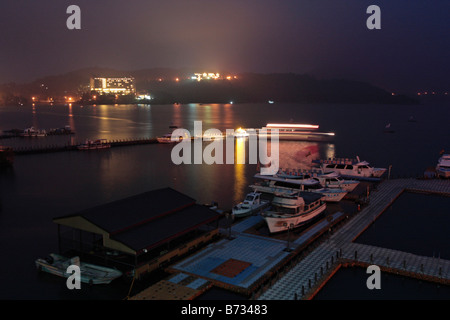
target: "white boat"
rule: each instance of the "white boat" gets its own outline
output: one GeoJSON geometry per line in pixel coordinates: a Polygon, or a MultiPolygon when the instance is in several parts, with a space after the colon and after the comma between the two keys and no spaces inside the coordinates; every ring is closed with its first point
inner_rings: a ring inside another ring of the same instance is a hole
{"type": "Polygon", "coordinates": [[[261,200],[261,193],[257,192],[252,192],[248,194],[247,193],[245,200],[242,202],[233,207],[232,212],[232,214],[236,217],[244,217],[253,214],[253,213],[266,207],[270,204],[270,202],[265,200],[261,200]]]}
{"type": "Polygon", "coordinates": [[[245,130],[241,128],[238,128],[234,133],[234,137],[239,138],[248,137],[249,135],[249,133],[245,130]]]}
{"type": "Polygon", "coordinates": [[[319,129],[319,125],[305,124],[296,124],[290,123],[286,124],[272,123],[268,123],[267,125],[258,131],[259,136],[270,138],[272,130],[278,130],[279,140],[295,140],[318,141],[329,141],[333,139],[336,133],[330,132],[318,132],[317,129],[319,129]]]}
{"type": "Polygon", "coordinates": [[[395,131],[391,128],[391,124],[389,122],[385,127],[384,132],[387,133],[394,133],[395,131]]]}
{"type": "Polygon", "coordinates": [[[108,140],[104,139],[98,139],[96,140],[86,140],[85,143],[82,144],[77,146],[77,149],[80,150],[92,150],[103,149],[107,149],[111,148],[111,144],[106,141],[108,140]]]}
{"type": "Polygon", "coordinates": [[[29,127],[31,128],[26,128],[20,135],[20,136],[25,137],[43,137],[47,136],[47,134],[46,130],[40,130],[33,128],[35,127],[29,127]]]}
{"type": "Polygon", "coordinates": [[[172,124],[168,127],[171,129],[171,132],[166,134],[162,136],[157,137],[157,141],[160,143],[169,144],[178,143],[182,141],[185,137],[186,139],[189,137],[177,136],[172,136],[173,133],[178,127],[172,124]]]}
{"type": "Polygon", "coordinates": [[[436,168],[436,174],[440,177],[449,178],[450,176],[450,154],[443,154],[439,159],[436,168]]]}
{"type": "Polygon", "coordinates": [[[164,135],[156,138],[159,143],[164,143],[168,144],[169,143],[176,143],[181,142],[182,138],[180,137],[174,137],[172,140],[172,134],[166,134],[164,135]]]}
{"type": "Polygon", "coordinates": [[[274,176],[266,176],[258,174],[254,178],[263,179],[262,183],[256,183],[250,186],[253,190],[264,193],[273,194],[289,193],[300,191],[306,191],[321,194],[326,202],[338,202],[342,200],[348,192],[340,188],[333,188],[323,187],[318,180],[312,179],[287,179],[274,176]]]}
{"type": "Polygon", "coordinates": [[[341,176],[346,178],[347,177],[356,179],[365,178],[379,178],[386,172],[387,168],[377,168],[373,167],[366,161],[361,161],[358,156],[356,159],[340,159],[318,160],[312,160],[313,163],[319,164],[324,173],[336,172],[341,176]]]}
{"type": "Polygon", "coordinates": [[[52,253],[46,259],[38,258],[35,263],[38,270],[62,277],[67,278],[73,274],[71,273],[67,273],[67,268],[71,265],[76,265],[80,267],[80,281],[84,283],[93,284],[108,284],[112,281],[122,276],[122,272],[116,269],[101,266],[82,262],[79,261],[79,257],[67,258],[57,254],[52,253]]]}
{"type": "Polygon", "coordinates": [[[289,171],[287,172],[280,169],[276,176],[281,178],[294,179],[313,179],[318,181],[324,187],[336,188],[340,188],[349,192],[352,192],[360,182],[356,180],[348,179],[343,179],[337,172],[323,173],[321,169],[320,171],[315,170],[301,171],[289,171]]]}
{"type": "Polygon", "coordinates": [[[277,194],[272,201],[272,208],[262,213],[261,214],[268,226],[270,232],[275,233],[298,227],[307,223],[322,213],[326,209],[326,205],[320,194],[305,192],[298,192],[290,194],[277,194]]]}

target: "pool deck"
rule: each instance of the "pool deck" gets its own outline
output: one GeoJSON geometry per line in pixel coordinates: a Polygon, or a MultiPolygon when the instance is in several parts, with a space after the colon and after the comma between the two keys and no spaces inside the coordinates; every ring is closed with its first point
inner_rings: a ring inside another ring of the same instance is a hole
{"type": "Polygon", "coordinates": [[[377,186],[377,190],[370,193],[370,203],[303,259],[257,298],[261,300],[280,300],[311,299],[334,273],[342,266],[353,265],[367,266],[373,264],[378,265],[381,270],[402,274],[408,276],[446,284],[450,284],[450,261],[446,260],[422,256],[390,249],[354,243],[355,239],[405,191],[435,194],[450,196],[450,180],[435,179],[431,180],[405,179],[385,180],[377,186]]]}

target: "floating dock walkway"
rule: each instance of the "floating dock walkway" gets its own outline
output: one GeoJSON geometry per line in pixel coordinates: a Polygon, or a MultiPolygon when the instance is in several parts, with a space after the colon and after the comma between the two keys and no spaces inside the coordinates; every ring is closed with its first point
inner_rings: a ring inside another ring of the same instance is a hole
{"type": "MultiPolygon", "coordinates": [[[[70,145],[57,145],[35,146],[23,147],[15,148],[13,152],[17,155],[33,154],[44,153],[58,152],[69,151],[78,151],[78,144],[72,144],[70,145]]],[[[139,138],[135,139],[128,139],[108,140],[105,142],[111,145],[111,147],[115,147],[136,145],[153,144],[158,143],[157,139],[153,138],[139,138]]]]}
{"type": "MultiPolygon", "coordinates": [[[[220,231],[225,237],[218,242],[211,244],[201,251],[166,269],[170,273],[175,274],[174,278],[189,276],[195,278],[202,279],[209,285],[214,285],[248,297],[254,295],[256,291],[260,291],[278,276],[279,271],[285,267],[298,253],[309,245],[331,227],[345,219],[345,214],[341,212],[336,212],[320,220],[288,241],[247,232],[251,228],[264,222],[260,215],[253,215],[232,226],[231,232],[225,228],[220,231]]],[[[149,299],[149,297],[158,297],[154,292],[157,287],[153,286],[136,295],[133,299],[149,299]]],[[[186,300],[191,299],[196,293],[184,296],[186,300]]],[[[157,285],[162,286],[167,280],[157,285]]]]}
{"type": "Polygon", "coordinates": [[[395,180],[387,180],[378,185],[377,190],[370,195],[370,204],[356,215],[316,248],[269,288],[257,298],[261,300],[280,300],[311,299],[334,273],[342,266],[356,265],[365,266],[373,264],[378,265],[381,270],[402,274],[407,276],[446,284],[450,284],[450,261],[446,260],[422,256],[390,249],[353,243],[355,239],[405,191],[435,194],[450,196],[450,180],[439,180],[397,179],[395,180]]]}

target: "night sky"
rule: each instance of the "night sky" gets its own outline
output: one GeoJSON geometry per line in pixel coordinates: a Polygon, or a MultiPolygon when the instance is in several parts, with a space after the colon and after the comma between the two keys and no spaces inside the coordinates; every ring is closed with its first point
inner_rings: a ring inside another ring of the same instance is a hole
{"type": "Polygon", "coordinates": [[[178,68],[197,68],[201,71],[257,72],[261,73],[280,72],[306,73],[322,78],[343,78],[366,81],[392,91],[450,90],[450,0],[370,0],[127,0],[32,0],[0,0],[0,82],[27,82],[43,76],[59,74],[87,67],[105,67],[123,70],[133,70],[159,67],[178,68]],[[374,4],[381,8],[381,30],[370,30],[366,28],[367,7],[374,4]],[[67,30],[67,7],[73,3],[81,8],[81,30],[67,30]]]}

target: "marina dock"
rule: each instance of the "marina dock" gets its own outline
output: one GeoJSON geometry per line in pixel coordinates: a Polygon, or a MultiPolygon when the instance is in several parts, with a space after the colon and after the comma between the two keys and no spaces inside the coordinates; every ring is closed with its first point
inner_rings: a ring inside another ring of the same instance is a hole
{"type": "MultiPolygon", "coordinates": [[[[78,144],[73,144],[67,145],[43,145],[23,147],[15,148],[13,152],[17,155],[33,154],[44,153],[61,152],[68,151],[77,151],[78,144]]],[[[108,140],[105,142],[109,144],[114,147],[150,144],[154,144],[158,143],[157,138],[135,138],[131,139],[122,139],[108,140]]]]}
{"type": "Polygon", "coordinates": [[[364,267],[375,264],[383,271],[444,284],[450,284],[450,260],[428,257],[392,249],[352,242],[363,232],[404,192],[418,192],[450,196],[450,180],[441,180],[396,179],[384,181],[373,190],[370,196],[370,203],[353,216],[343,212],[335,212],[318,221],[293,237],[285,234],[284,238],[258,234],[254,232],[255,227],[265,224],[260,214],[251,216],[227,228],[221,229],[222,239],[209,245],[202,250],[167,268],[166,271],[173,275],[169,278],[161,281],[131,298],[136,300],[153,299],[193,299],[207,291],[210,287],[215,286],[231,291],[249,299],[272,300],[284,300],[311,299],[340,268],[357,266],[364,267]],[[203,286],[200,291],[182,284],[181,278],[201,282],[203,286]],[[164,287],[170,287],[171,297],[161,293],[164,287]]]}
{"type": "Polygon", "coordinates": [[[365,267],[372,264],[378,265],[383,271],[396,273],[411,277],[433,281],[445,284],[450,284],[450,261],[442,259],[421,256],[401,251],[353,243],[355,239],[405,191],[435,194],[450,196],[450,181],[444,180],[395,179],[397,180],[386,180],[379,185],[376,192],[372,192],[369,205],[346,223],[293,268],[260,296],[260,300],[278,300],[311,299],[334,273],[341,267],[357,265],[365,267]]]}

